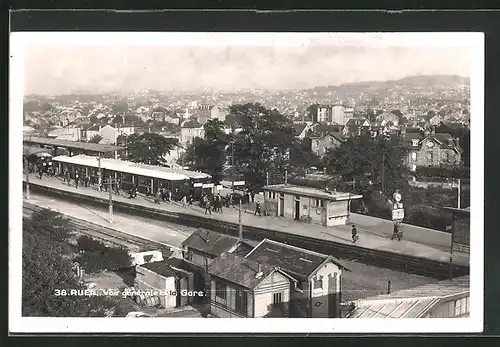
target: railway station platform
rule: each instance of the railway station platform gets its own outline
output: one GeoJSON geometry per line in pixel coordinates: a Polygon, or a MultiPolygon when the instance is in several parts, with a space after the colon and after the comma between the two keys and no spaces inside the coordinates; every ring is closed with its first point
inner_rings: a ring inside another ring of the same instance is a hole
{"type": "MultiPolygon", "coordinates": [[[[375,223],[370,217],[362,216],[356,222],[359,239],[354,246],[363,249],[380,251],[426,259],[448,264],[450,255],[449,251],[438,245],[428,245],[404,239],[398,241],[390,239],[390,234],[386,234],[379,231],[372,231],[372,225],[376,224],[380,229],[379,222],[375,223]]],[[[314,224],[306,224],[293,220],[280,217],[258,216],[253,215],[253,211],[248,210],[243,214],[242,221],[243,226],[255,227],[285,233],[294,234],[298,236],[344,244],[353,245],[350,232],[350,226],[326,227],[314,224]]],[[[212,219],[222,222],[238,223],[239,213],[237,208],[223,208],[223,213],[205,214],[203,209],[194,204],[185,208],[178,202],[154,204],[153,198],[149,198],[139,194],[136,199],[128,199],[128,197],[113,194],[113,201],[137,205],[154,209],[185,214],[212,219]]],[[[95,186],[75,188],[73,181],[70,186],[58,178],[45,176],[41,179],[32,175],[30,179],[30,185],[44,186],[49,189],[60,191],[62,196],[66,192],[97,198],[107,199],[110,194],[106,192],[99,192],[95,186]]],[[[453,253],[453,264],[468,267],[469,263],[469,255],[464,253],[453,253]]],[[[404,229],[405,237],[408,230],[404,229]]]]}

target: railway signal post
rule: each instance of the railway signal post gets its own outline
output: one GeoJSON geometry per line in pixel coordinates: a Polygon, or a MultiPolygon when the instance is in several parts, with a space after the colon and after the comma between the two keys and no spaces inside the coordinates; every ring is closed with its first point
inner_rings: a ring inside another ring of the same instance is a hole
{"type": "Polygon", "coordinates": [[[112,200],[113,192],[113,184],[117,184],[118,180],[114,180],[110,174],[109,179],[103,184],[108,184],[109,200],[109,206],[108,210],[109,214],[109,223],[112,224],[113,222],[113,198],[112,200]]]}
{"type": "MultiPolygon", "coordinates": [[[[401,235],[399,228],[400,223],[403,221],[404,217],[404,207],[402,201],[401,203],[402,197],[401,193],[397,190],[396,191],[393,195],[394,203],[393,201],[392,218],[394,223],[395,229],[394,233],[398,233],[398,239],[400,239],[401,235]]],[[[397,235],[393,235],[393,237],[395,236],[397,235]]]]}

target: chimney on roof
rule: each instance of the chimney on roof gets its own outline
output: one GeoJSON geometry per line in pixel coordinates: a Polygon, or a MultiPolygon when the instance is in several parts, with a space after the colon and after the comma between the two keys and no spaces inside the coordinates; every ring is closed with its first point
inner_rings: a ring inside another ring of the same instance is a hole
{"type": "Polygon", "coordinates": [[[262,264],[258,263],[258,270],[255,276],[256,279],[258,279],[262,277],[263,276],[263,272],[261,271],[262,269],[261,270],[261,265],[262,264]]]}

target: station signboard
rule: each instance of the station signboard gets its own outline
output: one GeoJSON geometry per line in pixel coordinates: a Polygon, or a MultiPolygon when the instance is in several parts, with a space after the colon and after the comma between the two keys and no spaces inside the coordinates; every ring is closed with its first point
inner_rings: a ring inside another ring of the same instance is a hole
{"type": "Polygon", "coordinates": [[[234,181],[233,184],[235,186],[241,186],[245,185],[245,181],[234,181]]]}
{"type": "Polygon", "coordinates": [[[393,221],[402,221],[404,218],[404,209],[402,208],[397,208],[399,209],[394,209],[392,212],[392,217],[393,221]]]}
{"type": "Polygon", "coordinates": [[[204,185],[201,183],[195,183],[194,182],[193,187],[198,188],[196,187],[201,187],[204,185]]]}

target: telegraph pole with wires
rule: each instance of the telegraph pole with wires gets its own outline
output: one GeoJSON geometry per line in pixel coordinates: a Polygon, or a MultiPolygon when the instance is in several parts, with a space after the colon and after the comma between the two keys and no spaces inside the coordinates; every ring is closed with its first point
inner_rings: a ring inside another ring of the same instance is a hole
{"type": "Polygon", "coordinates": [[[109,179],[109,188],[108,186],[109,192],[109,223],[112,224],[113,222],[113,208],[112,191],[112,179],[110,174],[109,179]]]}
{"type": "Polygon", "coordinates": [[[238,224],[238,237],[240,241],[243,239],[243,234],[242,217],[242,199],[239,199],[239,207],[238,224]]]}

